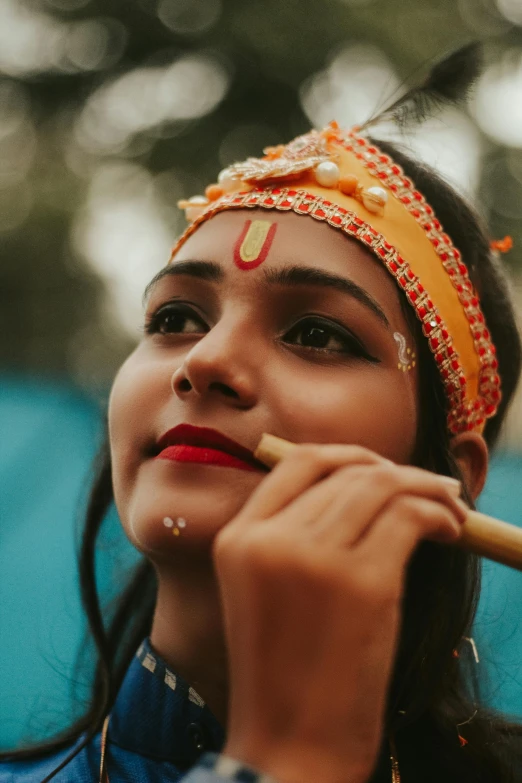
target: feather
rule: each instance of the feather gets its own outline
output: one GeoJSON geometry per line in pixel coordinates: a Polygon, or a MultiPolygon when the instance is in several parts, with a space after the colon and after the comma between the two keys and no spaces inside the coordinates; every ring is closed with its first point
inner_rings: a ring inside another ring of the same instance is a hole
{"type": "Polygon", "coordinates": [[[422,82],[408,90],[404,95],[359,127],[360,131],[383,121],[392,121],[402,129],[423,122],[444,106],[450,104],[457,104],[466,99],[472,87],[482,70],[482,45],[476,41],[453,52],[433,67],[422,82]]]}

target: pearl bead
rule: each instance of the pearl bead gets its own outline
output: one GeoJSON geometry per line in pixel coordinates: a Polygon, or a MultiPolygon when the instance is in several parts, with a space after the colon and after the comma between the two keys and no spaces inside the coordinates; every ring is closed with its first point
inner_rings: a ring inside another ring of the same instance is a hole
{"type": "Polygon", "coordinates": [[[388,193],[384,188],[377,186],[369,187],[366,192],[374,195],[378,198],[382,200],[384,205],[387,201],[388,197],[388,193]]]}
{"type": "Polygon", "coordinates": [[[324,187],[333,188],[337,186],[340,175],[340,171],[338,165],[331,161],[324,161],[316,166],[314,171],[316,180],[318,184],[324,187]]]}
{"type": "Polygon", "coordinates": [[[367,210],[373,213],[383,215],[383,210],[388,198],[388,194],[383,188],[376,186],[375,187],[371,187],[363,191],[361,196],[363,204],[367,210]]]}
{"type": "Polygon", "coordinates": [[[230,192],[236,189],[238,185],[239,180],[234,177],[230,170],[226,168],[221,171],[218,176],[218,181],[224,192],[230,192]]]}

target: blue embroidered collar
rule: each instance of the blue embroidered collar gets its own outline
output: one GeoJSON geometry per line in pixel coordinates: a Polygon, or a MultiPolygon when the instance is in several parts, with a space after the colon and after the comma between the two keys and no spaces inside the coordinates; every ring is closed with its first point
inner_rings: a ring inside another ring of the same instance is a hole
{"type": "Polygon", "coordinates": [[[225,731],[198,693],[182,677],[171,670],[152,648],[148,638],[143,641],[128,669],[112,710],[108,731],[110,742],[138,754],[160,761],[168,761],[183,769],[192,766],[205,751],[221,752],[225,742],[225,731]]]}

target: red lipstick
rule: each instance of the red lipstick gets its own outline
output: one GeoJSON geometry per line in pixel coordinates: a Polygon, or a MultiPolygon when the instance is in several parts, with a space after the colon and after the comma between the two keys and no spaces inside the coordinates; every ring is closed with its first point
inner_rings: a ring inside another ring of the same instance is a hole
{"type": "Polygon", "coordinates": [[[213,429],[197,427],[186,424],[181,424],[165,433],[158,441],[156,458],[176,461],[195,462],[219,466],[236,468],[251,471],[267,471],[266,467],[256,459],[251,451],[213,429]]]}

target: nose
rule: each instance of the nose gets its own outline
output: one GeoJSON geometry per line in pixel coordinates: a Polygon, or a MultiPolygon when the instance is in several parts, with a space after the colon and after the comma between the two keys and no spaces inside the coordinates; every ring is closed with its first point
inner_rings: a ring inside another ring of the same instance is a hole
{"type": "Polygon", "coordinates": [[[250,407],[255,403],[258,384],[253,353],[255,349],[245,337],[246,329],[238,324],[234,327],[218,324],[195,344],[185,357],[183,363],[173,373],[171,379],[172,390],[180,399],[185,400],[195,397],[201,399],[205,397],[216,398],[225,398],[237,407],[250,407]]]}

